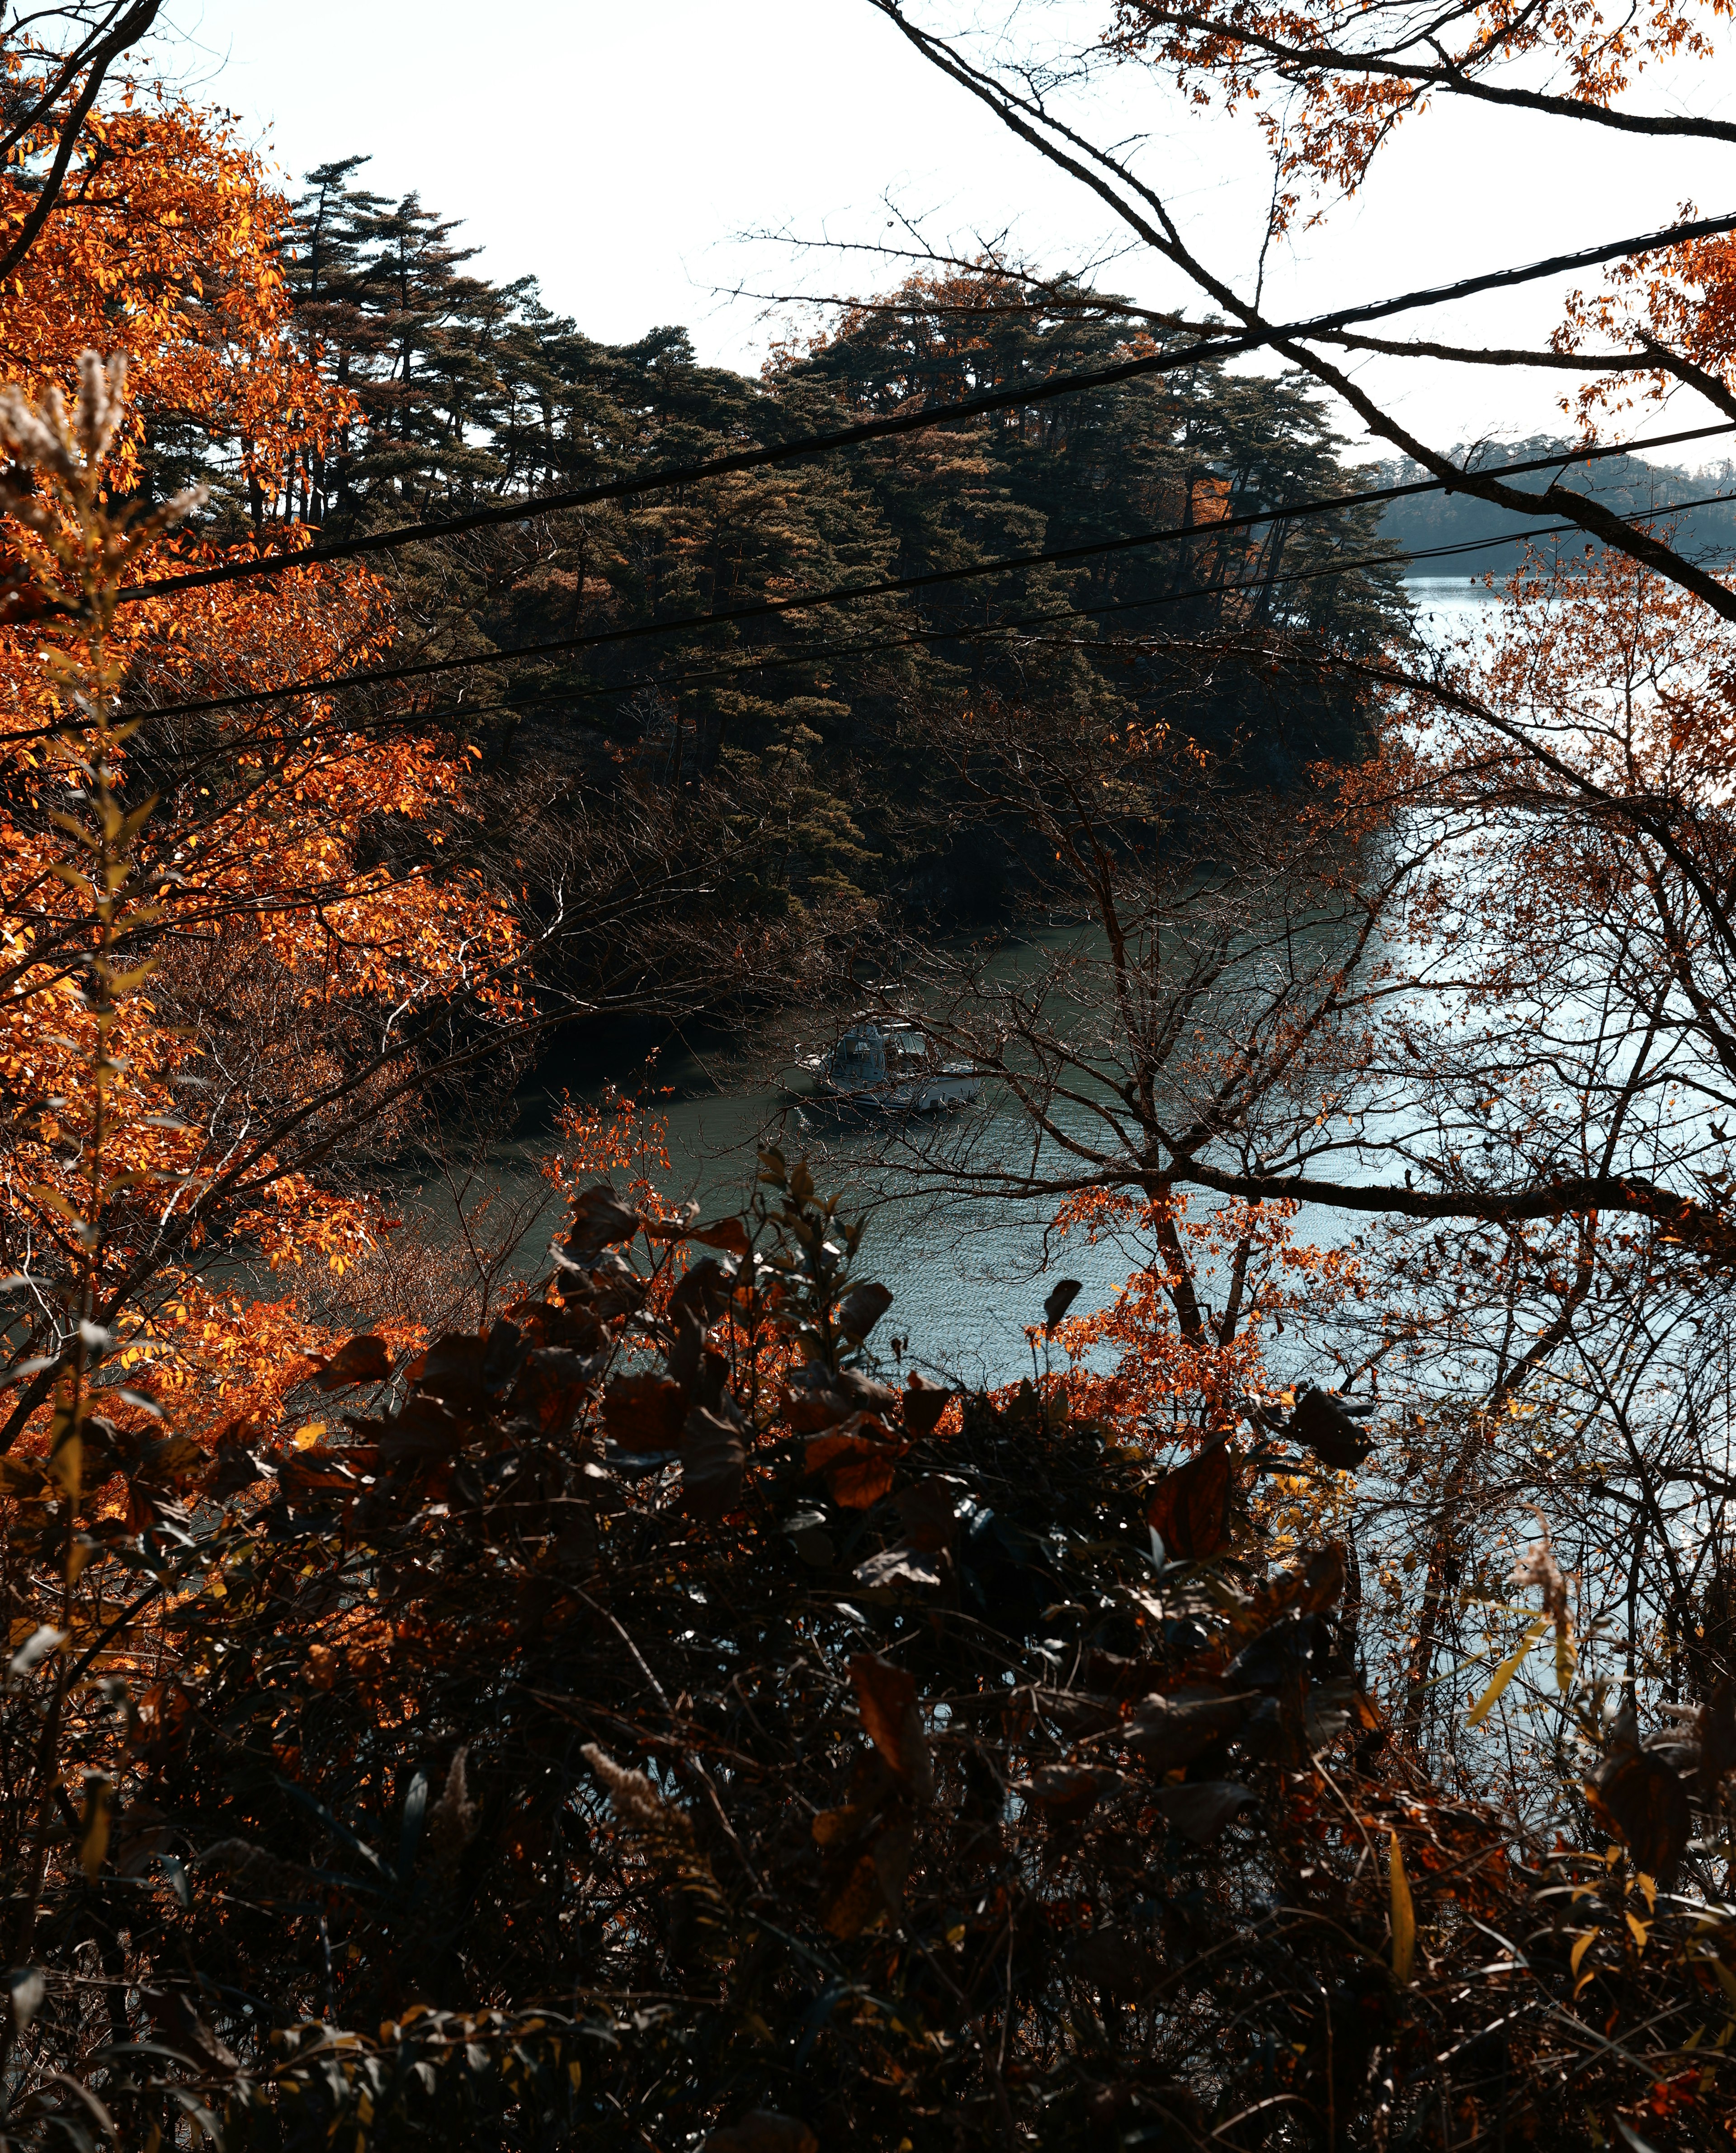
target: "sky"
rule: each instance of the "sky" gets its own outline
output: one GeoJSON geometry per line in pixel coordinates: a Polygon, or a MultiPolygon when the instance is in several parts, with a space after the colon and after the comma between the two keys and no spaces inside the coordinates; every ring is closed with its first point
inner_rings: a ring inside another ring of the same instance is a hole
{"type": "MultiPolygon", "coordinates": [[[[792,298],[884,289],[909,266],[881,248],[922,247],[968,256],[994,240],[1049,269],[1082,270],[1144,304],[1173,305],[1188,296],[1173,272],[1137,248],[1097,199],[1047,165],[926,62],[863,0],[170,0],[150,64],[201,100],[224,105],[288,176],[355,152],[371,155],[366,182],[458,218],[483,274],[539,278],[545,303],[608,343],[680,322],[706,360],[755,372],[772,339],[812,321],[792,298]]],[[[1289,240],[1267,265],[1267,303],[1290,318],[1529,261],[1662,225],[1690,198],[1708,212],[1730,206],[1711,152],[1474,109],[1443,112],[1402,130],[1365,192],[1289,240]]],[[[1127,143],[1212,263],[1250,293],[1270,177],[1250,128],[1189,110],[1148,71],[1123,69],[1082,87],[1064,109],[1095,140],[1127,143]]],[[[1562,430],[1558,375],[1438,367],[1373,358],[1358,377],[1435,445],[1562,430]]],[[[914,0],[930,28],[975,28],[979,53],[1009,51],[1004,35],[1053,51],[1084,48],[1102,0],[914,0]]],[[[1424,316],[1429,333],[1483,345],[1539,341],[1560,313],[1559,282],[1424,316]]],[[[1658,109],[1736,110],[1736,66],[1718,59],[1644,78],[1635,101],[1658,109]]],[[[1703,422],[1705,407],[1682,400],[1634,424],[1651,432],[1703,422]]],[[[1357,421],[1342,413],[1354,453],[1372,454],[1357,421]]]]}

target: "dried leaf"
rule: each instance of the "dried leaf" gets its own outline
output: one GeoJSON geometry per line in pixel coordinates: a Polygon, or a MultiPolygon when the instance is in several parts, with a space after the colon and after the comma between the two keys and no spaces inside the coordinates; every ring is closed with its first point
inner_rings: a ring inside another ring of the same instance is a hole
{"type": "Polygon", "coordinates": [[[1054,1822],[1072,1822],[1087,1814],[1102,1799],[1117,1790],[1123,1783],[1118,1774],[1102,1768],[1074,1764],[1056,1763],[1041,1767],[1017,1787],[1054,1822]]]}
{"type": "Polygon", "coordinates": [[[690,1228],[687,1237],[694,1241],[720,1249],[739,1258],[746,1256],[751,1245],[744,1222],[739,1217],[729,1217],[690,1228]]]}
{"type": "Polygon", "coordinates": [[[8,2008],[13,2026],[20,2037],[28,2030],[45,1996],[45,1979],[40,1969],[33,1967],[13,1971],[6,1976],[8,2008]]]}
{"type": "Polygon", "coordinates": [[[1151,1798],[1153,1804],[1179,1834],[1201,1846],[1210,1844],[1242,1808],[1252,1803],[1254,1797],[1245,1787],[1235,1783],[1209,1781],[1163,1788],[1151,1798]]]}
{"type": "Polygon", "coordinates": [[[1147,1510],[1148,1522],[1158,1535],[1168,1555],[1182,1560],[1196,1560],[1223,1551],[1229,1545],[1229,1507],[1233,1483],[1232,1460],[1228,1443],[1220,1440],[1168,1475],[1157,1486],[1147,1510]]]}
{"type": "Polygon", "coordinates": [[[824,1471],[831,1499],[843,1509],[868,1509],[890,1491],[902,1446],[878,1440],[865,1433],[852,1433],[820,1437],[808,1443],[805,1453],[805,1471],[808,1475],[824,1471]]]}
{"type": "Polygon", "coordinates": [[[1045,1336],[1051,1336],[1074,1300],[1083,1289],[1082,1281],[1075,1279],[1063,1278],[1058,1281],[1044,1300],[1043,1309],[1045,1336]]]}
{"type": "Polygon", "coordinates": [[[8,1672],[14,1677],[22,1678],[29,1675],[66,1641],[68,1633],[48,1625],[42,1625],[33,1631],[11,1657],[8,1672]]]}
{"type": "Polygon", "coordinates": [[[931,1800],[934,1789],[932,1767],[919,1706],[916,1683],[911,1674],[870,1653],[853,1656],[850,1668],[863,1727],[890,1770],[907,1782],[920,1800],[931,1800]]]}
{"type": "Polygon", "coordinates": [[[841,1941],[851,1940],[887,1911],[872,1851],[861,1854],[845,1873],[841,1883],[822,1902],[822,1922],[829,1933],[841,1941]]]}
{"type": "Polygon", "coordinates": [[[744,1476],[746,1454],[742,1432],[736,1425],[702,1407],[695,1407],[687,1417],[682,1428],[681,1456],[684,1508],[695,1516],[715,1521],[739,1500],[744,1476]]]}
{"type": "Polygon", "coordinates": [[[895,1916],[902,1911],[903,1896],[914,1847],[914,1830],[908,1825],[892,1827],[878,1835],[871,1853],[879,1890],[889,1911],[895,1916]]]}
{"type": "Polygon", "coordinates": [[[705,1330],[716,1321],[728,1305],[734,1286],[734,1279],[715,1258],[707,1257],[691,1265],[671,1292],[667,1309],[671,1321],[678,1322],[685,1316],[705,1330]]]}
{"type": "Polygon", "coordinates": [[[933,1436],[955,1392],[949,1387],[925,1383],[920,1377],[913,1373],[909,1387],[901,1394],[903,1422],[906,1435],[922,1440],[933,1436]]]}
{"type": "Polygon", "coordinates": [[[1389,1885],[1392,1971],[1396,1980],[1401,1986],[1408,1984],[1413,1970],[1416,1943],[1416,1927],[1413,1905],[1397,1830],[1391,1833],[1389,1862],[1389,1885]]]}
{"type": "Polygon", "coordinates": [[[1672,1877],[1690,1835],[1691,1819],[1686,1788],[1678,1774],[1650,1751],[1624,1744],[1606,1760],[1586,1787],[1591,1806],[1608,1829],[1623,1841],[1638,1869],[1667,1884],[1672,1877]]]}
{"type": "Polygon", "coordinates": [[[113,1784],[105,1774],[94,1773],[87,1776],[85,1804],[80,1827],[79,1858],[86,1878],[94,1881],[106,1859],[111,1832],[113,1796],[113,1784]]]}
{"type": "Polygon", "coordinates": [[[1467,1727],[1474,1728],[1480,1725],[1509,1684],[1530,1652],[1549,1626],[1548,1616],[1540,1616],[1534,1621],[1519,1646],[1500,1663],[1486,1689],[1472,1707],[1467,1717],[1467,1727]]]}
{"type": "Polygon", "coordinates": [[[839,1301],[836,1312],[837,1325],[848,1336],[858,1340],[865,1339],[892,1303],[893,1295],[888,1288],[878,1283],[863,1283],[851,1289],[839,1301]]]}
{"type": "Polygon", "coordinates": [[[795,1433],[811,1435],[834,1427],[850,1418],[857,1409],[848,1397],[837,1392],[801,1390],[787,1392],[782,1407],[784,1417],[795,1433]]]}
{"type": "Polygon", "coordinates": [[[894,1504],[910,1546],[928,1552],[938,1552],[950,1546],[957,1534],[956,1491],[952,1483],[931,1475],[902,1490],[894,1504]]]}
{"type": "Polygon", "coordinates": [[[1300,1396],[1291,1418],[1283,1432],[1292,1440],[1311,1450],[1325,1463],[1337,1470],[1352,1470],[1362,1464],[1373,1447],[1372,1439],[1334,1395],[1311,1386],[1300,1396]]]}
{"type": "Polygon", "coordinates": [[[1126,1745],[1155,1770],[1162,1772],[1184,1766],[1240,1727],[1258,1700],[1254,1693],[1229,1694],[1220,1690],[1194,1687],[1165,1694],[1153,1694],[1143,1699],[1123,1732],[1126,1745]]]}
{"type": "Polygon", "coordinates": [[[642,1452],[673,1451],[678,1445],[689,1408],[682,1386],[667,1377],[649,1372],[617,1377],[609,1386],[603,1400],[603,1422],[606,1435],[625,1450],[642,1452]]]}
{"type": "Polygon", "coordinates": [[[942,1571],[936,1558],[905,1544],[884,1549],[857,1567],[854,1577],[864,1586],[880,1587],[901,1584],[919,1586],[938,1586],[942,1581],[942,1571]]]}
{"type": "Polygon", "coordinates": [[[1701,1747],[1698,1784],[1702,1799],[1709,1803],[1714,1799],[1723,1775],[1736,1768],[1736,1687],[1728,1678],[1718,1682],[1708,1702],[1700,1708],[1697,1728],[1701,1747]]]}
{"type": "Polygon", "coordinates": [[[612,1185],[604,1180],[585,1188],[574,1199],[571,1224],[566,1243],[567,1256],[584,1269],[592,1268],[606,1247],[631,1239],[640,1225],[638,1212],[621,1204],[612,1185]]]}
{"type": "Polygon", "coordinates": [[[643,1220],[643,1229],[649,1241],[669,1243],[690,1240],[720,1250],[736,1257],[746,1256],[751,1247],[750,1238],[745,1224],[739,1217],[729,1217],[702,1224],[690,1223],[693,1214],[690,1211],[686,1217],[643,1220]]]}
{"type": "Polygon", "coordinates": [[[157,1991],[145,1989],[139,1992],[160,2033],[180,2054],[229,2076],[240,2069],[237,2059],[187,1998],[176,1990],[157,1991]]]}
{"type": "Polygon", "coordinates": [[[320,1391],[328,1392],[347,1386],[381,1380],[391,1374],[391,1355],[384,1340],[370,1333],[353,1337],[317,1371],[314,1380],[320,1391]]]}
{"type": "Polygon", "coordinates": [[[772,2110],[756,2110],[747,2112],[736,2125],[710,2132],[702,2144],[700,2153],[817,2153],[818,2140],[804,2123],[772,2110]]]}

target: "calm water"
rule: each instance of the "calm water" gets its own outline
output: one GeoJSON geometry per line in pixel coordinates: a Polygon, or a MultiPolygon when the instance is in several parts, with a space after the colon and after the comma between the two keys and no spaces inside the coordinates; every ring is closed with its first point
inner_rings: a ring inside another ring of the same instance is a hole
{"type": "MultiPolygon", "coordinates": [[[[796,1051],[830,1040],[830,1021],[814,1017],[757,1042],[751,1051],[664,1041],[648,1072],[649,1035],[629,1040],[605,1061],[593,1047],[583,1060],[552,1057],[520,1100],[517,1132],[490,1149],[485,1175],[507,1199],[544,1188],[540,1163],[557,1144],[552,1107],[560,1093],[594,1102],[610,1082],[629,1092],[661,1092],[654,1109],[667,1122],[671,1172],[659,1178],[670,1196],[698,1199],[706,1216],[742,1207],[751,1193],[757,1146],[776,1143],[790,1159],[807,1156],[822,1193],[843,1190],[850,1209],[872,1214],[860,1260],[861,1275],[880,1277],[895,1295],[875,1341],[883,1353],[891,1336],[909,1336],[920,1364],[974,1383],[1004,1381],[1031,1367],[1024,1326],[1041,1320],[1041,1304],[1057,1276],[1073,1275],[1086,1283],[1076,1313],[1107,1300],[1138,1260],[1135,1249],[1046,1236],[1046,1210],[986,1199],[906,1201],[878,1161],[885,1132],[878,1123],[838,1118],[784,1089],[796,1051]]],[[[1492,593],[1464,577],[1413,582],[1420,626],[1433,642],[1455,643],[1487,619],[1492,593]]],[[[561,1214],[554,1203],[526,1244],[524,1270],[536,1271],[561,1214]]],[[[911,1144],[944,1143],[958,1133],[943,1118],[909,1127],[911,1144]]],[[[1000,1120],[1009,1111],[987,1096],[964,1114],[1000,1120]]],[[[430,1187],[423,1199],[435,1214],[450,1215],[450,1199],[430,1187]]]]}
{"type": "MultiPolygon", "coordinates": [[[[1041,1302],[1058,1275],[1085,1281],[1079,1311],[1108,1297],[1133,1265],[1132,1252],[1070,1240],[1045,1245],[1047,1209],[964,1199],[913,1200],[902,1192],[906,1173],[931,1147],[983,1132],[983,1117],[1015,1127],[1016,1120],[989,1097],[960,1113],[973,1117],[967,1131],[951,1116],[915,1117],[897,1123],[901,1156],[891,1169],[882,1160],[888,1131],[881,1118],[841,1115],[813,1102],[792,1064],[797,1051],[830,1041],[829,1022],[816,1018],[754,1045],[710,1051],[664,1041],[648,1074],[645,1041],[634,1040],[605,1068],[593,1051],[564,1066],[556,1055],[521,1097],[518,1132],[490,1149],[484,1178],[508,1199],[544,1188],[542,1163],[560,1143],[553,1112],[559,1095],[595,1102],[607,1082],[637,1093],[666,1126],[670,1169],[654,1177],[669,1196],[698,1200],[705,1216],[743,1209],[753,1192],[758,1147],[776,1144],[791,1162],[805,1156],[822,1194],[842,1192],[847,1213],[869,1215],[857,1275],[880,1278],[895,1295],[874,1341],[884,1355],[891,1336],[908,1337],[918,1363],[972,1383],[1003,1381],[1031,1365],[1022,1326],[1041,1320],[1041,1302]]],[[[536,1271],[562,1213],[552,1199],[545,1219],[525,1244],[523,1270],[536,1271]]],[[[450,1217],[451,1199],[430,1183],[423,1200],[435,1214],[450,1217]]]]}

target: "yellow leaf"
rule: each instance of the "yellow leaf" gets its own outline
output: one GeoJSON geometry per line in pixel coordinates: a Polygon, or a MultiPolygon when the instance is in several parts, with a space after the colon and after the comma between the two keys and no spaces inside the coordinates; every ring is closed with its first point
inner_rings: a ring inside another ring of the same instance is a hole
{"type": "Polygon", "coordinates": [[[109,1841],[112,1800],[112,1784],[104,1778],[94,1774],[87,1782],[87,1798],[80,1837],[79,1860],[87,1879],[94,1879],[105,1859],[109,1841]]]}
{"type": "Polygon", "coordinates": [[[1533,1623],[1518,1647],[1502,1662],[1486,1689],[1472,1708],[1466,1720],[1469,1728],[1479,1727],[1499,1699],[1548,1625],[1547,1616],[1539,1616],[1533,1623]]]}
{"type": "Polygon", "coordinates": [[[1598,1933],[1596,1929],[1579,1933],[1574,1944],[1571,1956],[1571,1973],[1575,1977],[1578,1976],[1585,1956],[1598,1933]]]}
{"type": "Polygon", "coordinates": [[[1401,1846],[1396,1830],[1392,1833],[1389,1860],[1392,1966],[1395,1978],[1402,1986],[1409,1982],[1413,1968],[1416,1937],[1416,1928],[1413,1901],[1404,1867],[1401,1846]]]}
{"type": "Polygon", "coordinates": [[[304,1424],[294,1431],[293,1439],[296,1448],[304,1449],[318,1443],[325,1433],[328,1424],[323,1422],[316,1422],[304,1424]]]}
{"type": "Polygon", "coordinates": [[[46,1184],[32,1184],[29,1189],[30,1194],[45,1208],[79,1226],[84,1223],[80,1214],[68,1200],[46,1184]]]}
{"type": "Polygon", "coordinates": [[[575,2059],[568,2061],[567,2068],[570,2084],[576,2089],[582,2084],[582,2069],[580,2062],[575,2059]]]}
{"type": "Polygon", "coordinates": [[[1631,1911],[1626,1914],[1626,1920],[1639,1949],[1643,1950],[1647,1941],[1649,1931],[1647,1925],[1640,1921],[1631,1911]]]}
{"type": "Polygon", "coordinates": [[[69,1429],[55,1445],[47,1463],[48,1474],[59,1485],[71,1508],[76,1509],[80,1494],[82,1476],[82,1441],[76,1429],[69,1429]]]}

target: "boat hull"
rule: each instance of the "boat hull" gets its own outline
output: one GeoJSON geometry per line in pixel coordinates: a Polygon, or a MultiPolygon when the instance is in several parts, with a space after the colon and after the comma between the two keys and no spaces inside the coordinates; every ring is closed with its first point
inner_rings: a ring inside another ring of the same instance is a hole
{"type": "Polygon", "coordinates": [[[972,1076],[944,1073],[924,1077],[860,1086],[842,1086],[824,1075],[816,1075],[813,1080],[815,1097],[865,1111],[904,1113],[938,1112],[974,1102],[979,1096],[981,1081],[972,1076]]]}

